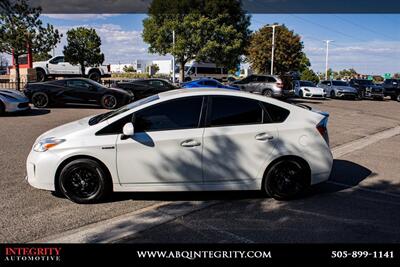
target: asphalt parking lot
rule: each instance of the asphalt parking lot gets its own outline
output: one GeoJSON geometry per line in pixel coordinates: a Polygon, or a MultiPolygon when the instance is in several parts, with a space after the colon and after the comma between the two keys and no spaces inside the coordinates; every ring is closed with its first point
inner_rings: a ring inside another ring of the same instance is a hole
{"type": "MultiPolygon", "coordinates": [[[[255,192],[195,193],[115,193],[110,202],[92,205],[78,205],[45,191],[41,191],[30,187],[25,180],[25,161],[36,137],[47,130],[62,124],[87,116],[103,112],[101,109],[68,107],[39,110],[34,109],[29,112],[0,118],[0,166],[2,174],[0,178],[0,242],[28,242],[137,210],[162,202],[178,200],[197,200],[204,201],[219,200],[216,204],[142,232],[122,241],[127,242],[289,242],[398,242],[400,235],[400,168],[399,135],[381,140],[336,159],[330,182],[315,187],[309,197],[288,202],[281,202],[266,198],[255,192]]],[[[400,104],[390,100],[380,101],[311,100],[305,101],[307,105],[330,113],[329,131],[331,144],[333,148],[400,125],[400,104]]]]}

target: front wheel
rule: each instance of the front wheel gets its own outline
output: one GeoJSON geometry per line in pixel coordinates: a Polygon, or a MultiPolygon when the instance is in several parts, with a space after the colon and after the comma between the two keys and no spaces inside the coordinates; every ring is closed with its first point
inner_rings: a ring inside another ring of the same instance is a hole
{"type": "Polygon", "coordinates": [[[101,78],[101,74],[97,71],[93,71],[89,73],[88,78],[94,81],[99,82],[100,82],[101,78]]]}
{"type": "Polygon", "coordinates": [[[336,91],[332,90],[331,89],[330,96],[332,99],[336,97],[335,92],[336,91]]]}
{"type": "Polygon", "coordinates": [[[106,109],[113,109],[117,107],[118,103],[118,102],[115,96],[111,95],[104,95],[101,100],[101,106],[106,109]]]}
{"type": "Polygon", "coordinates": [[[303,92],[301,89],[299,92],[299,96],[300,98],[304,98],[303,92]]]}
{"type": "Polygon", "coordinates": [[[36,78],[37,82],[42,82],[46,81],[46,74],[44,70],[42,69],[37,69],[36,72],[36,78]]]}
{"type": "Polygon", "coordinates": [[[397,99],[398,102],[400,102],[400,94],[398,94],[396,99],[397,99]]]}
{"type": "Polygon", "coordinates": [[[38,108],[44,108],[49,106],[49,98],[47,94],[42,92],[37,92],[32,95],[32,100],[31,100],[33,105],[38,108]]]}
{"type": "Polygon", "coordinates": [[[309,172],[305,166],[297,160],[293,159],[284,159],[275,163],[266,173],[264,177],[263,184],[263,189],[267,194],[275,199],[280,200],[287,200],[292,199],[301,195],[309,188],[310,184],[310,177],[309,172]]]}
{"type": "Polygon", "coordinates": [[[67,164],[62,170],[60,174],[58,187],[63,195],[75,203],[83,204],[94,203],[104,199],[111,191],[111,184],[105,171],[99,163],[91,159],[77,159],[67,164]]]}

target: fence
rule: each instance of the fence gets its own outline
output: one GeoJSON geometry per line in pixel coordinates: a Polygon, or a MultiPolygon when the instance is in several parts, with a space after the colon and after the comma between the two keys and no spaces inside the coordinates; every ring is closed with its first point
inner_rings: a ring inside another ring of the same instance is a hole
{"type": "MultiPolygon", "coordinates": [[[[11,82],[8,80],[1,80],[0,78],[0,89],[17,89],[17,83],[15,82],[11,82]]],[[[20,88],[21,90],[25,87],[26,83],[27,82],[20,82],[20,88]]]]}

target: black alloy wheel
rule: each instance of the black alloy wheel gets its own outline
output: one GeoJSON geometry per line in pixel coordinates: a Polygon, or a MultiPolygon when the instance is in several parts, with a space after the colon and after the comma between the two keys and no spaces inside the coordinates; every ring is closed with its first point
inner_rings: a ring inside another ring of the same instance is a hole
{"type": "Polygon", "coordinates": [[[267,172],[264,178],[263,189],[267,194],[275,199],[280,200],[286,200],[295,198],[302,195],[310,186],[309,172],[308,172],[306,167],[298,161],[294,159],[285,159],[275,163],[267,172]]]}
{"type": "Polygon", "coordinates": [[[116,97],[112,95],[104,95],[101,100],[101,104],[103,108],[108,109],[113,109],[117,107],[118,103],[116,97]]]}
{"type": "Polygon", "coordinates": [[[58,187],[63,195],[74,202],[84,204],[97,202],[105,198],[110,192],[111,185],[109,181],[106,173],[103,169],[100,164],[93,160],[89,159],[77,159],[67,164],[62,170],[60,174],[58,187]]]}
{"type": "Polygon", "coordinates": [[[272,97],[273,95],[272,90],[268,89],[264,91],[263,95],[267,97],[272,97]]]}
{"type": "Polygon", "coordinates": [[[330,96],[332,99],[336,97],[335,91],[333,90],[331,90],[330,95],[330,96]]]}
{"type": "Polygon", "coordinates": [[[46,79],[46,75],[45,71],[41,69],[37,69],[36,72],[36,78],[37,82],[44,82],[46,79]]]}
{"type": "Polygon", "coordinates": [[[48,106],[49,104],[49,99],[46,93],[41,92],[37,92],[32,95],[32,103],[35,107],[40,108],[44,108],[48,106]]]}

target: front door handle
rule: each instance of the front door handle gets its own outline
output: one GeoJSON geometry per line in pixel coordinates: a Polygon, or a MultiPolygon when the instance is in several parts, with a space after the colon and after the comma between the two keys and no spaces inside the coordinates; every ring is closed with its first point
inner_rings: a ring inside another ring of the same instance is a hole
{"type": "Polygon", "coordinates": [[[186,140],[180,143],[182,144],[179,144],[183,147],[191,147],[200,146],[201,144],[201,143],[195,140],[191,139],[187,140],[186,140]]]}
{"type": "Polygon", "coordinates": [[[261,134],[257,134],[255,137],[255,139],[260,141],[271,140],[274,138],[273,136],[267,133],[259,133],[261,134]]]}

